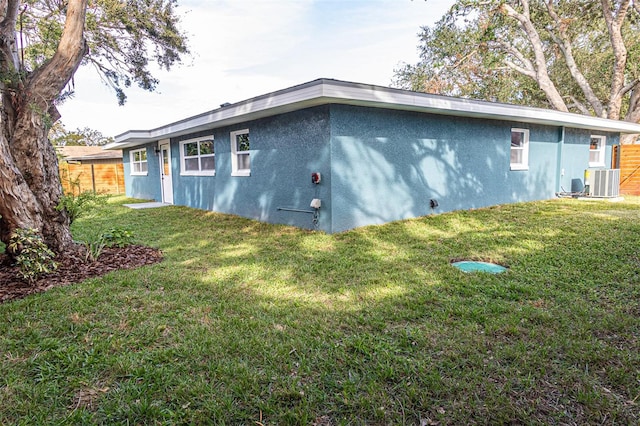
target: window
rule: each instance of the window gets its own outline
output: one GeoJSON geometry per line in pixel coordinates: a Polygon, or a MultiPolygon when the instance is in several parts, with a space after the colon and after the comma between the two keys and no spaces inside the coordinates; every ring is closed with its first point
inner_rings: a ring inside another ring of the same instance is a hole
{"type": "Polygon", "coordinates": [[[606,136],[594,136],[592,135],[590,140],[589,159],[589,167],[605,166],[605,156],[606,136]]]}
{"type": "Polygon", "coordinates": [[[231,142],[232,164],[232,176],[250,176],[250,151],[249,130],[245,129],[240,131],[231,132],[230,136],[231,142]]]}
{"type": "Polygon", "coordinates": [[[529,129],[519,129],[515,128],[511,130],[510,166],[510,170],[528,170],[529,135],[529,129]]]}
{"type": "Polygon", "coordinates": [[[146,148],[142,149],[130,151],[131,175],[147,175],[148,171],[147,152],[146,148]]]}
{"type": "Polygon", "coordinates": [[[180,142],[181,170],[181,175],[215,175],[215,157],[213,136],[209,136],[198,139],[192,139],[180,142]]]}

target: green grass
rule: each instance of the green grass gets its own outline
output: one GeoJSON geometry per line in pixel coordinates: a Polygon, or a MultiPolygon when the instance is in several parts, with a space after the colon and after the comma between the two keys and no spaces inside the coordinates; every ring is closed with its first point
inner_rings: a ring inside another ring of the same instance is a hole
{"type": "Polygon", "coordinates": [[[79,219],[72,230],[79,241],[117,225],[133,230],[140,242],[163,249],[164,262],[132,271],[121,271],[0,306],[0,424],[244,424],[248,425],[519,424],[638,424],[640,412],[640,198],[630,198],[620,203],[555,200],[443,214],[329,235],[176,206],[145,210],[122,208],[123,198],[105,207],[94,217],[79,219]],[[505,274],[465,274],[450,266],[451,259],[491,260],[510,267],[505,274]]]}

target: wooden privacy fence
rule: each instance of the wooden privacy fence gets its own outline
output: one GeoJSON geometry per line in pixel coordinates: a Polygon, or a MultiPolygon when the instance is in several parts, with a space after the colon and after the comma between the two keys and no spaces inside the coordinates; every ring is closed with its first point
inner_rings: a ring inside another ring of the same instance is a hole
{"type": "Polygon", "coordinates": [[[620,194],[625,195],[640,195],[640,145],[635,144],[631,145],[620,145],[616,147],[616,152],[614,152],[614,165],[618,162],[620,170],[620,194]]]}
{"type": "Polygon", "coordinates": [[[122,161],[104,160],[96,160],[89,162],[78,162],[72,161],[68,162],[63,160],[60,164],[59,170],[63,188],[65,193],[91,191],[100,193],[119,194],[125,194],[124,171],[122,161]]]}

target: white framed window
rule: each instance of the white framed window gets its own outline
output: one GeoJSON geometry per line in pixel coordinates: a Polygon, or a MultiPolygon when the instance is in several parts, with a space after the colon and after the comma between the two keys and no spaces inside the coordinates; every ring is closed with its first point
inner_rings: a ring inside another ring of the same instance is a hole
{"type": "Polygon", "coordinates": [[[528,162],[529,150],[529,129],[512,128],[511,131],[510,163],[510,170],[528,170],[529,166],[528,162]]]}
{"type": "Polygon", "coordinates": [[[250,149],[249,132],[248,128],[243,130],[235,131],[230,133],[232,165],[232,176],[250,176],[250,149]]]}
{"type": "Polygon", "coordinates": [[[605,166],[605,158],[606,136],[597,136],[591,135],[590,141],[589,156],[589,166],[594,167],[605,166]]]}
{"type": "Polygon", "coordinates": [[[147,175],[148,173],[147,148],[135,150],[130,151],[130,163],[131,167],[130,171],[131,175],[147,175]]]}
{"type": "Polygon", "coordinates": [[[181,175],[215,175],[215,161],[214,140],[213,136],[208,136],[200,138],[191,139],[180,142],[181,175]]]}

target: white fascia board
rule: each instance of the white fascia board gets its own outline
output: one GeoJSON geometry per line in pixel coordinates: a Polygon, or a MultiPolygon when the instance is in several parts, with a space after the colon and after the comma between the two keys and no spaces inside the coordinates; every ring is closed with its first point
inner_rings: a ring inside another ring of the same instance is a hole
{"type": "Polygon", "coordinates": [[[627,133],[640,133],[640,125],[635,123],[544,109],[442,96],[424,93],[406,91],[378,86],[369,86],[353,84],[349,87],[340,82],[334,84],[328,84],[324,93],[325,97],[333,98],[335,103],[344,103],[356,105],[425,112],[436,114],[481,118],[559,126],[604,131],[627,133]]]}
{"type": "Polygon", "coordinates": [[[235,124],[315,106],[333,103],[420,112],[453,116],[470,117],[568,127],[610,132],[633,133],[640,133],[640,125],[633,123],[543,109],[442,96],[377,86],[333,80],[320,79],[286,89],[257,97],[182,120],[151,130],[132,130],[117,136],[114,142],[105,146],[104,149],[119,149],[131,147],[163,139],[235,124]]]}
{"type": "Polygon", "coordinates": [[[163,139],[235,124],[310,107],[326,103],[322,97],[322,85],[316,84],[304,84],[291,89],[287,89],[247,100],[233,105],[214,110],[161,127],[151,130],[131,130],[115,137],[115,142],[105,145],[104,149],[118,149],[131,147],[163,139]]]}

